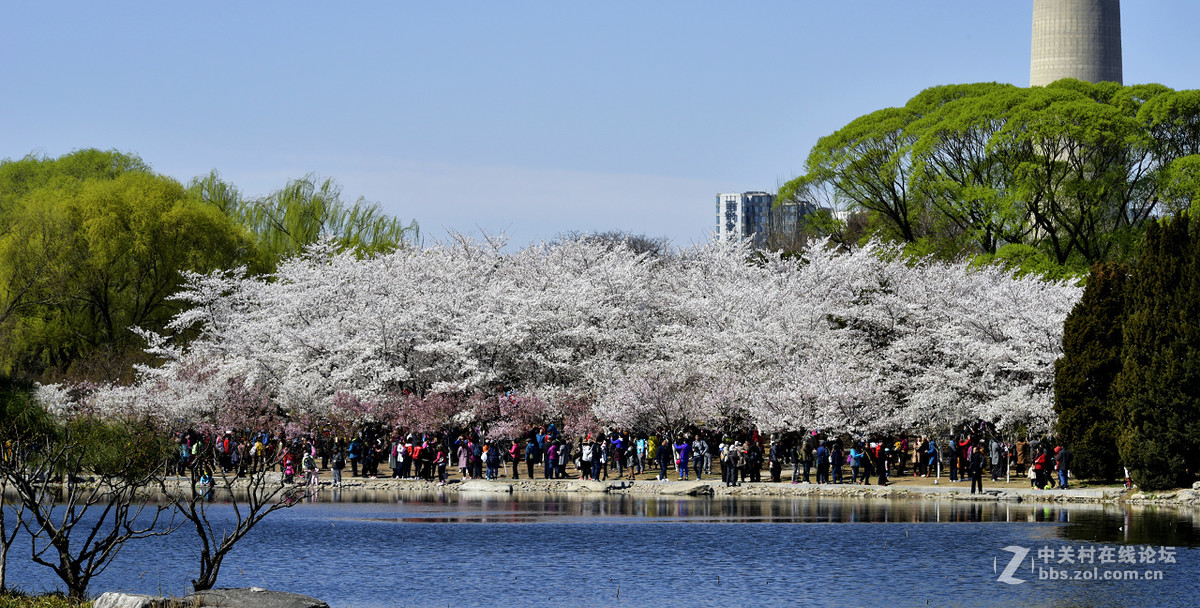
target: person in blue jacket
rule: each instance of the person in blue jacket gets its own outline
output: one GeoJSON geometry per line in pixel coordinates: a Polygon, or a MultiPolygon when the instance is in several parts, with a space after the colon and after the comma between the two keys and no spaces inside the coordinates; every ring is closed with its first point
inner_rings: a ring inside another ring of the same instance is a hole
{"type": "Polygon", "coordinates": [[[925,476],[927,477],[932,473],[935,477],[938,477],[938,461],[939,451],[936,442],[932,437],[928,441],[928,448],[925,454],[927,461],[927,470],[925,476]]]}
{"type": "MultiPolygon", "coordinates": [[[[859,479],[859,475],[864,456],[863,447],[861,442],[857,442],[850,450],[850,460],[852,475],[851,483],[856,484],[860,483],[859,479]]],[[[862,480],[866,480],[866,475],[864,475],[862,480]]]]}
{"type": "Polygon", "coordinates": [[[829,461],[830,453],[823,439],[819,444],[815,454],[817,472],[816,477],[816,483],[819,484],[829,483],[829,461]]]}
{"type": "Polygon", "coordinates": [[[348,455],[348,459],[351,465],[352,471],[352,477],[358,477],[358,460],[360,456],[362,445],[361,441],[357,438],[350,441],[347,451],[348,455]]]}
{"type": "Polygon", "coordinates": [[[676,463],[680,480],[688,480],[689,477],[688,466],[690,455],[690,445],[684,437],[679,443],[672,444],[677,454],[676,463]]]}
{"type": "Polygon", "coordinates": [[[525,447],[525,458],[528,476],[532,480],[534,477],[534,467],[541,459],[541,451],[539,450],[535,439],[531,437],[528,441],[525,447]]]}

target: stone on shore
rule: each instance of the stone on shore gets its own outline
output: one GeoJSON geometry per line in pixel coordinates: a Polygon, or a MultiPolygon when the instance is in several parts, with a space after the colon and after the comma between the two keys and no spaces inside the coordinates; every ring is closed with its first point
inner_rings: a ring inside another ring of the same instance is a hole
{"type": "Polygon", "coordinates": [[[700,481],[696,482],[682,481],[684,482],[666,482],[659,486],[661,489],[659,493],[665,495],[685,496],[708,495],[714,493],[713,487],[707,482],[700,481]]]}
{"type": "Polygon", "coordinates": [[[587,480],[573,480],[566,484],[565,492],[581,492],[586,493],[590,492],[603,493],[609,491],[610,485],[608,482],[587,480]]]}
{"type": "Polygon", "coordinates": [[[1175,497],[1177,501],[1187,503],[1192,503],[1200,501],[1200,491],[1196,490],[1181,490],[1175,497]]]}
{"type": "Polygon", "coordinates": [[[256,587],[248,588],[230,588],[209,590],[194,593],[184,598],[184,605],[190,606],[236,608],[329,608],[328,604],[315,598],[293,593],[268,590],[256,587]]]}
{"type": "Polygon", "coordinates": [[[476,492],[499,493],[512,493],[513,489],[512,484],[493,481],[476,479],[462,482],[458,488],[460,492],[476,492]]]}
{"type": "Polygon", "coordinates": [[[169,600],[163,597],[147,595],[113,592],[107,592],[100,595],[92,604],[93,608],[163,608],[168,606],[169,600]]]}
{"type": "Polygon", "coordinates": [[[986,501],[1009,500],[1020,501],[1020,496],[1015,494],[1010,495],[1009,493],[998,490],[987,490],[973,494],[963,490],[956,493],[950,493],[949,495],[953,500],[966,501],[986,501]]]}

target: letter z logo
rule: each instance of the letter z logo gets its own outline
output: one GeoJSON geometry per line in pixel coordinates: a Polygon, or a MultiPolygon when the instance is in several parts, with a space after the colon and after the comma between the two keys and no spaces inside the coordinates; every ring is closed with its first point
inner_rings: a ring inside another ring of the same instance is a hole
{"type": "MultiPolygon", "coordinates": [[[[1000,575],[997,580],[1011,585],[1021,584],[1027,581],[1013,576],[1026,556],[1030,551],[1028,547],[1014,546],[1007,546],[1002,549],[1008,551],[1014,554],[1010,561],[1000,575]]],[[[994,560],[994,572],[997,566],[994,560]]]]}

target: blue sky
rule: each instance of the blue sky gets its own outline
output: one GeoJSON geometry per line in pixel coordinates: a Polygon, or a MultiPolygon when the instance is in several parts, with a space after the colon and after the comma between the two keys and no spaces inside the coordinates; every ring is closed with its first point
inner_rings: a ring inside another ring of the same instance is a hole
{"type": "MultiPolygon", "coordinates": [[[[773,189],[799,172],[815,140],[868,111],[903,103],[925,87],[946,83],[992,81],[1028,85],[1031,0],[791,1],[783,2],[215,2],[10,2],[0,48],[0,158],[18,158],[31,153],[57,156],[84,147],[114,148],[138,154],[160,172],[184,181],[214,169],[249,195],[264,194],[307,172],[336,179],[349,200],[362,196],[401,218],[419,221],[426,244],[454,232],[508,234],[513,244],[552,238],[563,231],[623,230],[670,238],[678,246],[708,239],[716,192],[773,189]]],[[[1192,0],[1125,0],[1122,15],[1125,79],[1127,83],[1158,82],[1177,89],[1200,88],[1199,2],[1192,0]]]]}

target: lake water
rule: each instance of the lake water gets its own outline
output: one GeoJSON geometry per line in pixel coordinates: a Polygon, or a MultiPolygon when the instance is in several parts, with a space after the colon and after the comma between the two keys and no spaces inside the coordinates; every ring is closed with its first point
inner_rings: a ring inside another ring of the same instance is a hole
{"type": "MultiPolygon", "coordinates": [[[[334,606],[776,606],[1193,606],[1200,602],[1200,533],[1189,511],[1105,505],[1032,506],[1023,504],[804,498],[745,499],[570,495],[538,496],[325,492],[316,499],[272,515],[242,541],[223,566],[219,586],[258,586],[315,596],[334,606]],[[1015,555],[1020,565],[1004,576],[1015,555]],[[1139,580],[1111,580],[1136,575],[1139,580]]],[[[194,542],[184,529],[170,537],[136,541],[92,585],[93,594],[108,590],[185,594],[196,571],[194,542]]],[[[18,542],[10,556],[9,582],[25,590],[54,589],[57,580],[48,569],[28,562],[28,542],[18,542]]]]}

